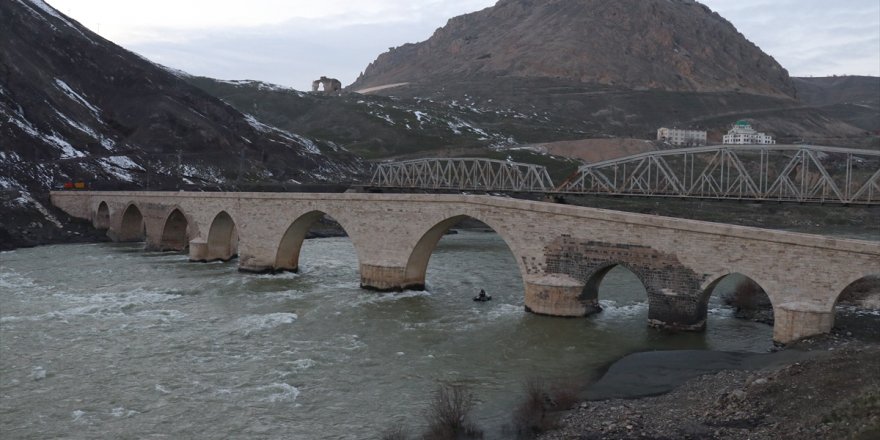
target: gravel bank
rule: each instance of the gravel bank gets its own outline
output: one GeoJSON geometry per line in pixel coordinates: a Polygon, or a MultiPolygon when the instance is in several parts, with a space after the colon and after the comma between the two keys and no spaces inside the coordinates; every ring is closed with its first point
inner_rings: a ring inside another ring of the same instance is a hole
{"type": "Polygon", "coordinates": [[[631,400],[617,399],[583,402],[559,421],[558,429],[540,436],[541,440],[574,439],[814,439],[880,439],[880,345],[840,336],[827,336],[800,342],[775,355],[763,366],[741,370],[726,370],[694,377],[667,394],[631,400]]]}

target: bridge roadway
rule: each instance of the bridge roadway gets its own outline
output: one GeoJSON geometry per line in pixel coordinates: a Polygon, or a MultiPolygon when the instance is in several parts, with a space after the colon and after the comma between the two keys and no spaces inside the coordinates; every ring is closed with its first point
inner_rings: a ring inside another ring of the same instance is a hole
{"type": "Polygon", "coordinates": [[[117,241],[145,241],[149,250],[186,250],[193,261],[229,260],[238,254],[240,270],[255,272],[297,270],[301,243],[311,225],[325,214],[336,220],[348,234],[358,255],[361,287],[382,290],[423,288],[429,258],[443,234],[463,217],[472,217],[489,225],[502,237],[515,257],[525,286],[525,310],[544,315],[578,317],[598,311],[598,287],[605,274],[616,265],[625,266],[640,278],[647,291],[651,326],[690,330],[705,329],[708,300],[718,281],[735,272],[752,278],[768,293],[775,315],[774,340],[785,343],[831,330],[837,298],[848,285],[868,275],[880,273],[880,242],[843,239],[681,219],[487,196],[380,194],[130,192],[52,192],[52,203],[75,217],[91,220],[96,227],[108,229],[108,236],[117,241]]]}

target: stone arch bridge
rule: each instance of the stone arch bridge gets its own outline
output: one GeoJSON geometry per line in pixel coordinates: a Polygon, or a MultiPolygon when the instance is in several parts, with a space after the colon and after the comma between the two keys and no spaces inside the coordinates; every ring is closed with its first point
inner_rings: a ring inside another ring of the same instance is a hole
{"type": "Polygon", "coordinates": [[[708,300],[715,285],[726,276],[738,272],[757,282],[767,293],[773,305],[775,318],[774,339],[783,343],[831,330],[837,298],[848,285],[866,276],[880,273],[880,242],[838,239],[820,236],[488,196],[379,194],[126,192],[52,192],[53,203],[75,217],[91,220],[96,227],[108,229],[108,235],[116,241],[146,241],[149,250],[188,250],[192,261],[229,260],[238,254],[240,270],[255,272],[297,270],[301,245],[310,226],[325,214],[336,220],[349,235],[357,253],[362,287],[383,290],[395,290],[424,287],[429,258],[443,234],[463,217],[472,217],[489,225],[504,239],[516,260],[525,286],[525,309],[538,314],[569,317],[585,316],[598,309],[598,284],[611,267],[622,264],[638,276],[647,290],[651,325],[699,331],[705,327],[708,300]]]}

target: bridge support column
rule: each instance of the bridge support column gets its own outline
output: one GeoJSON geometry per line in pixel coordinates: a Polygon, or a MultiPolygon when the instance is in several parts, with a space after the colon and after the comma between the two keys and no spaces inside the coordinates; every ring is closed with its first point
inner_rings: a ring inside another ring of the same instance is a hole
{"type": "Polygon", "coordinates": [[[227,247],[213,247],[207,242],[202,239],[196,239],[189,242],[189,261],[195,262],[229,261],[237,255],[235,249],[231,249],[227,247]]]}
{"type": "Polygon", "coordinates": [[[254,257],[238,254],[238,271],[257,274],[264,273],[298,272],[298,269],[276,269],[274,265],[261,262],[254,257]]]}
{"type": "Polygon", "coordinates": [[[780,343],[790,343],[807,337],[831,332],[834,324],[834,311],[816,304],[800,302],[791,302],[778,305],[774,309],[774,331],[773,340],[780,343]]]}
{"type": "Polygon", "coordinates": [[[584,284],[566,275],[554,274],[525,280],[525,307],[527,311],[541,315],[564,317],[584,317],[601,311],[597,297],[590,298],[583,296],[584,284]]]}
{"type": "Polygon", "coordinates": [[[189,249],[189,260],[195,262],[204,262],[209,261],[208,254],[208,245],[206,241],[201,239],[190,240],[189,249]]]}
{"type": "MultiPolygon", "coordinates": [[[[275,248],[261,246],[258,240],[243,240],[239,242],[238,251],[238,261],[239,265],[238,270],[242,272],[259,274],[262,273],[270,273],[281,272],[288,268],[281,268],[276,271],[275,260],[275,248]]],[[[297,268],[290,268],[295,272],[297,268]]]]}
{"type": "Polygon", "coordinates": [[[690,331],[702,331],[706,329],[707,303],[700,300],[697,295],[684,295],[666,291],[653,294],[650,288],[648,294],[649,305],[648,322],[650,326],[664,329],[690,331]]]}
{"type": "MultiPolygon", "coordinates": [[[[244,272],[257,274],[278,272],[282,272],[288,269],[275,269],[273,262],[265,261],[256,256],[247,254],[243,250],[239,250],[239,271],[244,272]]],[[[296,267],[290,271],[297,272],[296,267]]]]}
{"type": "Polygon", "coordinates": [[[406,282],[406,267],[382,266],[367,264],[360,264],[361,287],[367,289],[381,291],[400,291],[409,289],[416,290],[422,290],[425,288],[424,283],[420,283],[406,282]]]}
{"type": "Polygon", "coordinates": [[[238,255],[237,247],[228,245],[212,245],[208,242],[201,239],[190,240],[189,253],[189,260],[192,262],[230,261],[238,255]]]}
{"type": "Polygon", "coordinates": [[[121,242],[118,232],[112,228],[108,229],[106,234],[109,239],[113,242],[117,242],[115,243],[121,242]]]}
{"type": "Polygon", "coordinates": [[[145,251],[154,251],[158,252],[173,251],[180,251],[185,248],[185,244],[181,246],[169,246],[163,245],[160,238],[157,239],[154,235],[147,235],[145,247],[145,251]]]}

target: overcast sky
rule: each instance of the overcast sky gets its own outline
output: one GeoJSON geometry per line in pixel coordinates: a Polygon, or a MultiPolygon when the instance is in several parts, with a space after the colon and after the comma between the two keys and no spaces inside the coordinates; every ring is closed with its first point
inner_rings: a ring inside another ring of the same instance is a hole
{"type": "MultiPolygon", "coordinates": [[[[47,0],[51,5],[108,39],[156,62],[194,74],[224,79],[257,79],[305,90],[310,88],[311,81],[323,75],[339,78],[345,85],[350,84],[367,65],[388,48],[425,40],[451,17],[493,6],[495,0],[162,0],[136,1],[111,0],[47,0]]],[[[847,74],[880,76],[880,0],[702,0],[705,4],[729,20],[749,39],[775,58],[794,76],[820,76],[847,74]]]]}

